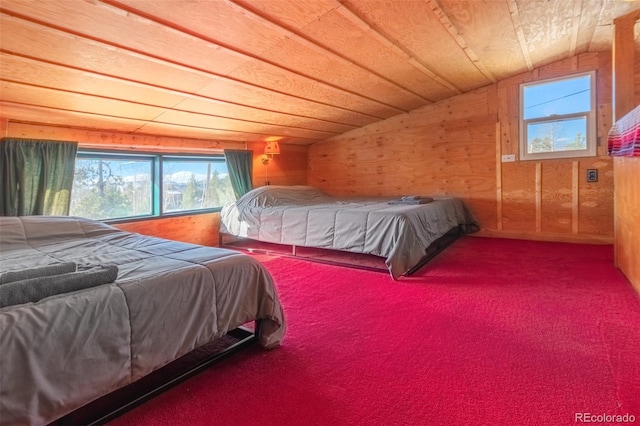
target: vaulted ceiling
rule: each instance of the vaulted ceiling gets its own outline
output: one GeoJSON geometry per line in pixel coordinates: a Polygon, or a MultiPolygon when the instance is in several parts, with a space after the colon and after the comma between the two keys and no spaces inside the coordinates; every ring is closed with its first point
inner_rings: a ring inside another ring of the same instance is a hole
{"type": "Polygon", "coordinates": [[[613,19],[640,8],[640,2],[609,0],[145,0],[0,0],[0,115],[11,121],[141,134],[238,141],[280,140],[284,143],[309,144],[478,88],[512,75],[584,52],[610,50],[613,37],[613,19]]]}

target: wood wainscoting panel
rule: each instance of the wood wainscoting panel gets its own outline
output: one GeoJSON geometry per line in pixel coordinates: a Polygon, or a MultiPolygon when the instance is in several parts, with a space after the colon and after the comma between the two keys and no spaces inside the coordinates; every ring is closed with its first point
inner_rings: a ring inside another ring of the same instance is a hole
{"type": "MultiPolygon", "coordinates": [[[[615,260],[616,264],[629,280],[639,294],[640,292],[640,157],[614,157],[615,203],[615,260]]],[[[612,62],[615,76],[613,87],[615,95],[613,101],[615,106],[613,115],[615,122],[640,104],[638,95],[640,91],[640,10],[614,20],[615,36],[612,62]]]]}
{"type": "Polygon", "coordinates": [[[578,174],[579,178],[579,232],[587,234],[606,236],[611,238],[612,230],[608,227],[614,224],[614,179],[613,162],[611,157],[596,157],[581,160],[578,174]],[[598,182],[586,182],[587,172],[590,168],[598,170],[598,182]]]}
{"type": "Polygon", "coordinates": [[[615,190],[616,196],[616,224],[615,228],[616,252],[616,259],[617,265],[640,294],[640,210],[637,206],[640,206],[640,157],[617,157],[614,159],[616,186],[615,190]]]}
{"type": "Polygon", "coordinates": [[[219,235],[220,213],[209,213],[183,216],[157,218],[146,220],[115,224],[113,226],[125,231],[137,233],[183,242],[208,246],[218,246],[219,242],[219,235]]]}
{"type": "Polygon", "coordinates": [[[573,166],[572,162],[562,161],[545,161],[542,171],[541,194],[541,232],[560,233],[572,233],[573,209],[573,166]]]}
{"type": "Polygon", "coordinates": [[[506,231],[526,231],[533,232],[536,228],[536,163],[532,162],[509,162],[502,164],[502,213],[503,229],[506,231]]]}

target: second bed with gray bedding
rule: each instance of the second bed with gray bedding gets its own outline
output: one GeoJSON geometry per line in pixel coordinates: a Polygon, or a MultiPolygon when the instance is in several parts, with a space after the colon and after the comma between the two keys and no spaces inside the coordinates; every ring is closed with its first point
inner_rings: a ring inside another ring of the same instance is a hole
{"type": "Polygon", "coordinates": [[[236,203],[224,207],[221,213],[221,232],[236,236],[265,242],[298,246],[322,248],[369,254],[384,257],[391,276],[396,279],[418,264],[426,254],[428,246],[453,229],[460,227],[463,232],[473,232],[479,228],[477,220],[461,199],[453,197],[434,197],[433,201],[423,204],[398,203],[393,198],[346,198],[332,197],[316,188],[307,186],[265,186],[253,190],[241,197],[236,203]]]}

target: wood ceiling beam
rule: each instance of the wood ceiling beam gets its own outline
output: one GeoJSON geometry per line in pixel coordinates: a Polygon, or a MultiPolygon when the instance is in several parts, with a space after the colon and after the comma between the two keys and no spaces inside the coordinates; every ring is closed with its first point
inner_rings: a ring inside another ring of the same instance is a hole
{"type": "Polygon", "coordinates": [[[4,81],[2,85],[3,100],[23,105],[69,111],[72,105],[74,111],[119,119],[129,118],[155,123],[218,130],[224,129],[229,131],[254,134],[268,134],[285,138],[299,138],[313,140],[322,140],[337,134],[332,132],[302,129],[290,126],[275,125],[258,123],[244,120],[221,118],[204,113],[197,113],[170,108],[163,108],[138,102],[124,101],[108,97],[92,95],[4,81]]]}
{"type": "Polygon", "coordinates": [[[514,28],[515,29],[522,53],[524,59],[528,70],[530,71],[533,70],[533,65],[527,43],[522,26],[518,11],[517,0],[507,0],[507,2],[514,28]]]}
{"type": "Polygon", "coordinates": [[[493,83],[497,82],[497,80],[491,71],[483,64],[451,21],[447,14],[441,7],[437,0],[424,0],[438,18],[446,30],[450,33],[452,37],[460,47],[469,59],[478,70],[482,74],[493,83]]]}
{"type": "Polygon", "coordinates": [[[614,31],[613,20],[624,15],[631,13],[637,13],[640,9],[640,2],[636,1],[606,0],[601,0],[596,2],[600,7],[597,19],[597,23],[589,43],[589,51],[596,51],[611,50],[614,40],[614,31]]]}
{"type": "MultiPolygon", "coordinates": [[[[269,133],[244,131],[178,124],[169,122],[141,120],[89,112],[84,112],[68,109],[33,105],[26,103],[6,101],[2,100],[0,104],[1,109],[7,113],[7,117],[12,121],[25,123],[62,125],[69,126],[69,121],[86,122],[88,117],[89,122],[102,123],[110,123],[106,125],[92,127],[82,126],[82,128],[93,129],[124,131],[135,133],[145,133],[141,130],[146,126],[157,126],[166,128],[183,129],[187,131],[195,131],[210,137],[223,135],[226,139],[248,141],[255,141],[257,137],[262,139],[276,135],[269,133]]],[[[300,142],[311,143],[316,142],[322,139],[284,135],[277,135],[300,142]]]]}
{"type": "MultiPolygon", "coordinates": [[[[167,57],[133,48],[94,35],[85,33],[75,29],[60,26],[36,17],[26,16],[21,13],[6,9],[0,5],[0,12],[8,16],[40,26],[49,31],[58,31],[98,43],[111,49],[115,48],[133,55],[164,64],[184,71],[206,76],[213,80],[217,80],[247,87],[264,90],[311,103],[318,104],[367,116],[374,119],[384,119],[391,115],[373,114],[332,104],[326,101],[317,100],[287,92],[263,85],[257,84],[214,72],[204,68],[174,60],[167,57]]],[[[360,94],[355,94],[306,77],[298,73],[293,73],[277,65],[273,65],[286,74],[293,74],[297,77],[312,81],[312,83],[322,85],[334,91],[345,93],[352,98],[358,98],[368,103],[383,106],[393,115],[404,112],[404,110],[366,97],[360,94]]],[[[137,14],[135,10],[124,10],[123,12],[130,13],[161,26],[166,26],[161,21],[157,22],[145,16],[137,14]]],[[[197,38],[220,49],[227,49],[223,46],[218,45],[213,41],[207,40],[187,32],[183,35],[197,38]]],[[[257,58],[233,51],[234,55],[244,56],[248,62],[257,58]]],[[[176,27],[165,27],[170,31],[183,32],[176,27]]],[[[109,0],[104,0],[116,4],[117,2],[109,0]]]]}
{"type": "MultiPolygon", "coordinates": [[[[599,10],[592,12],[594,16],[595,22],[592,26],[589,27],[588,31],[588,35],[583,36],[586,42],[586,48],[583,52],[592,52],[592,45],[596,32],[597,26],[601,16],[604,5],[604,2],[598,2],[599,10]]],[[[582,51],[577,53],[583,53],[582,51]]],[[[590,7],[593,8],[593,6],[590,7]]]]}
{"type": "Polygon", "coordinates": [[[396,54],[420,71],[432,79],[456,94],[460,94],[463,92],[451,82],[442,76],[431,70],[428,65],[424,64],[408,49],[395,40],[390,36],[386,34],[374,24],[367,21],[364,17],[360,16],[350,8],[346,0],[335,0],[340,2],[341,6],[336,9],[336,11],[364,30],[369,33],[381,43],[389,48],[396,54]]]}
{"type": "MultiPolygon", "coordinates": [[[[158,92],[176,96],[181,99],[172,107],[155,103],[145,103],[147,105],[185,113],[199,113],[199,112],[175,107],[187,99],[207,102],[208,104],[234,107],[239,110],[237,116],[203,113],[212,117],[217,118],[244,121],[259,124],[286,127],[312,131],[323,131],[336,134],[357,128],[355,125],[333,122],[328,120],[289,113],[283,113],[275,111],[211,98],[200,95],[169,88],[153,86],[142,82],[128,81],[91,71],[81,70],[73,68],[26,58],[4,52],[0,48],[0,69],[4,72],[9,69],[9,75],[18,74],[10,70],[20,66],[24,69],[31,68],[51,76],[64,72],[74,79],[95,79],[102,82],[98,87],[108,86],[113,84],[121,86],[126,93],[139,89],[149,93],[158,92]],[[306,123],[318,123],[314,126],[289,125],[278,122],[278,118],[287,119],[291,117],[298,119],[306,123]],[[249,120],[238,118],[242,115],[259,116],[273,116],[273,120],[249,120]],[[331,126],[336,127],[336,130],[327,130],[331,126]]],[[[90,93],[86,91],[78,92],[57,87],[50,84],[46,86],[31,84],[31,86],[65,91],[71,93],[100,96],[100,93],[90,93]]],[[[121,97],[108,96],[107,98],[120,101],[138,103],[134,100],[121,97]]],[[[26,84],[26,81],[6,79],[0,75],[0,81],[5,81],[26,84]]]]}
{"type": "MultiPolygon", "coordinates": [[[[375,70],[355,62],[325,45],[316,42],[304,36],[298,30],[274,22],[258,10],[250,7],[235,0],[223,0],[242,9],[245,13],[249,13],[261,19],[268,25],[272,25],[277,27],[282,31],[284,36],[293,39],[322,54],[331,56],[335,60],[342,63],[359,68],[395,87],[407,95],[418,99],[424,103],[432,103],[433,101],[390,79],[382,75],[375,70]]],[[[341,6],[336,3],[336,10],[341,6]]]]}
{"type": "Polygon", "coordinates": [[[582,14],[583,0],[573,0],[573,6],[571,22],[571,35],[569,56],[575,56],[577,48],[579,29],[580,31],[580,22],[582,14]]]}
{"type": "MultiPolygon", "coordinates": [[[[409,111],[384,101],[347,89],[335,83],[329,82],[269,60],[252,52],[242,51],[233,45],[224,44],[184,27],[173,24],[169,24],[163,20],[131,7],[117,0],[100,0],[101,2],[161,25],[168,26],[173,29],[239,55],[246,57],[247,61],[254,60],[262,62],[283,72],[288,73],[310,80],[315,84],[321,85],[386,107],[394,110],[398,113],[404,113],[409,111]]],[[[236,9],[241,13],[249,16],[281,34],[283,38],[290,38],[322,54],[329,56],[333,59],[352,66],[356,66],[368,73],[370,72],[357,64],[303,37],[297,33],[281,26],[268,19],[259,12],[248,8],[231,0],[219,0],[236,9]]],[[[423,103],[429,103],[430,101],[413,92],[411,92],[395,83],[388,80],[375,73],[370,73],[378,78],[393,86],[407,95],[418,99],[423,103]]],[[[233,70],[225,75],[229,78],[233,74],[233,70]]],[[[252,84],[241,80],[237,80],[248,84],[252,84]]]]}
{"type": "Polygon", "coordinates": [[[99,129],[105,131],[118,130],[123,132],[132,133],[139,129],[145,122],[141,120],[127,118],[123,119],[101,116],[97,114],[86,113],[59,109],[35,106],[22,103],[12,102],[0,100],[0,108],[5,116],[12,122],[52,125],[74,127],[71,123],[87,123],[87,117],[94,127],[81,127],[99,129]]]}

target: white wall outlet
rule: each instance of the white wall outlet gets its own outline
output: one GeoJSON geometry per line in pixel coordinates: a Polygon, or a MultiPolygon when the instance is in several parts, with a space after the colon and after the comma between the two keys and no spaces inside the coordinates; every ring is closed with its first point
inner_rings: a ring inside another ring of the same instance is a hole
{"type": "Polygon", "coordinates": [[[502,155],[502,162],[514,162],[515,160],[515,154],[510,154],[506,155],[502,155]]]}

